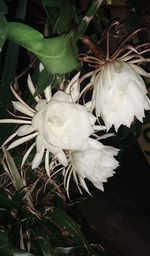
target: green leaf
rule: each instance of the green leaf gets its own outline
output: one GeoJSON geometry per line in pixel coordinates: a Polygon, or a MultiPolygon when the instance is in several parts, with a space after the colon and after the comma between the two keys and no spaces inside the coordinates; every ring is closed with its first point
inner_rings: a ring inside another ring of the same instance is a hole
{"type": "Polygon", "coordinates": [[[10,252],[9,256],[36,256],[32,254],[23,250],[16,248],[14,248],[10,250],[10,252]]]}
{"type": "Polygon", "coordinates": [[[76,38],[78,39],[82,37],[80,36],[83,36],[89,24],[89,23],[92,19],[98,10],[103,0],[98,0],[100,1],[93,0],[91,5],[87,11],[85,15],[82,19],[78,27],[77,33],[76,34],[76,38]]]}
{"type": "Polygon", "coordinates": [[[74,246],[70,247],[55,247],[55,252],[58,253],[56,254],[61,256],[64,255],[70,255],[68,256],[73,255],[71,254],[76,252],[77,253],[78,252],[79,254],[79,247],[77,246],[74,246]]]}
{"type": "Polygon", "coordinates": [[[70,25],[74,17],[74,15],[75,11],[74,13],[72,2],[71,4],[70,0],[62,0],[61,2],[60,13],[59,18],[57,20],[56,25],[57,29],[57,33],[60,34],[67,32],[69,32],[70,25]]]}
{"type": "Polygon", "coordinates": [[[36,96],[42,93],[46,88],[53,80],[54,79],[54,75],[49,73],[44,69],[40,72],[39,77],[37,84],[36,88],[37,86],[34,96],[36,96]]]}
{"type": "Polygon", "coordinates": [[[51,7],[60,7],[61,5],[61,0],[43,0],[43,2],[44,2],[46,6],[51,7]]]}
{"type": "Polygon", "coordinates": [[[5,150],[4,152],[5,156],[9,171],[11,175],[12,179],[12,181],[17,191],[21,190],[25,185],[22,179],[16,166],[14,161],[9,152],[10,151],[5,150]]]}
{"type": "Polygon", "coordinates": [[[8,198],[5,196],[0,194],[0,206],[1,208],[12,209],[19,209],[21,206],[19,202],[18,204],[18,202],[8,198]]]}
{"type": "Polygon", "coordinates": [[[0,0],[0,14],[7,14],[8,10],[6,3],[2,0],[0,0]]]}
{"type": "Polygon", "coordinates": [[[7,232],[0,232],[0,255],[3,256],[9,256],[9,243],[8,236],[7,232]]]}
{"type": "Polygon", "coordinates": [[[50,243],[48,236],[42,236],[44,237],[40,237],[39,241],[38,239],[39,244],[44,256],[56,256],[56,255],[52,246],[50,243]]]}
{"type": "Polygon", "coordinates": [[[71,71],[76,68],[78,64],[77,59],[76,53],[77,53],[74,49],[73,43],[73,39],[71,34],[64,34],[60,36],[52,38],[49,38],[45,39],[41,33],[30,27],[21,23],[13,22],[9,22],[7,26],[8,31],[7,33],[8,39],[9,39],[25,48],[34,53],[37,57],[42,63],[45,68],[49,73],[56,74],[56,73],[60,74],[67,73],[71,71]]]}
{"type": "Polygon", "coordinates": [[[73,219],[61,210],[58,208],[53,208],[51,211],[50,216],[55,223],[60,226],[60,228],[64,230],[69,232],[70,235],[72,240],[76,243],[76,245],[80,246],[80,249],[87,253],[85,254],[88,255],[92,255],[90,254],[91,252],[90,247],[84,236],[80,230],[79,226],[73,221],[73,219]]]}
{"type": "Polygon", "coordinates": [[[7,33],[7,22],[5,17],[2,13],[0,16],[0,53],[2,51],[2,47],[6,39],[7,33]]]}

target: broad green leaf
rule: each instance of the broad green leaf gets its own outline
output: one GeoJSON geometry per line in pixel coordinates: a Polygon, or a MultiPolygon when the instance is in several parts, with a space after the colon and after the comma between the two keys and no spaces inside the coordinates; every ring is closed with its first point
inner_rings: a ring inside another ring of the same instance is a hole
{"type": "Polygon", "coordinates": [[[7,35],[8,39],[9,39],[25,48],[34,53],[37,57],[42,63],[45,68],[49,73],[56,74],[56,73],[60,74],[67,73],[71,71],[76,68],[78,64],[77,59],[76,52],[73,48],[73,39],[71,34],[64,34],[60,36],[52,38],[44,38],[42,34],[34,29],[28,26],[21,23],[13,22],[9,22],[7,26],[8,32],[7,30],[7,35]]]}
{"type": "Polygon", "coordinates": [[[2,0],[0,0],[0,14],[7,14],[8,10],[6,3],[2,0]]]}
{"type": "Polygon", "coordinates": [[[46,88],[53,80],[54,79],[54,75],[49,73],[44,69],[40,72],[38,81],[36,86],[36,90],[34,96],[36,96],[42,93],[46,88]]]}
{"type": "Polygon", "coordinates": [[[2,47],[6,39],[7,33],[7,22],[5,17],[2,13],[0,16],[0,53],[2,51],[2,47]]]}
{"type": "Polygon", "coordinates": [[[80,246],[81,250],[87,253],[85,254],[87,255],[92,255],[90,254],[91,252],[90,247],[84,236],[80,230],[79,226],[73,220],[73,219],[61,210],[58,208],[53,208],[51,211],[50,216],[53,221],[59,225],[59,227],[68,232],[69,232],[70,235],[72,240],[76,243],[76,245],[80,246]]]}

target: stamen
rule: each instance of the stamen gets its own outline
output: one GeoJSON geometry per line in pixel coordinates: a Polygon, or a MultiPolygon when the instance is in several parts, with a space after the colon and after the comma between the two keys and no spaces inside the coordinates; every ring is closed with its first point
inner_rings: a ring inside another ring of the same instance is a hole
{"type": "Polygon", "coordinates": [[[116,27],[120,24],[117,20],[116,22],[113,22],[109,27],[107,31],[106,39],[106,43],[107,49],[106,47],[107,51],[106,60],[109,60],[110,58],[109,50],[111,49],[109,49],[110,43],[110,31],[112,28],[112,27],[116,26],[116,27]]]}
{"type": "Polygon", "coordinates": [[[120,50],[124,45],[127,41],[128,41],[138,33],[143,30],[147,30],[147,28],[140,28],[136,30],[129,35],[121,42],[119,46],[112,55],[111,58],[114,58],[112,59],[116,58],[116,56],[118,52],[119,50],[120,52],[120,50]]]}

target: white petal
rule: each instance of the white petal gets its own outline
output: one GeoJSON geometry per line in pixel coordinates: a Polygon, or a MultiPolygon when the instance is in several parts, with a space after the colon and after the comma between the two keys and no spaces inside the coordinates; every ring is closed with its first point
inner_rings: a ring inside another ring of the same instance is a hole
{"type": "Polygon", "coordinates": [[[51,84],[49,86],[48,85],[44,91],[45,97],[48,103],[50,101],[52,97],[52,93],[51,84]]]}
{"type": "Polygon", "coordinates": [[[143,76],[150,78],[150,74],[148,73],[143,69],[139,66],[134,64],[129,64],[134,70],[136,72],[140,75],[143,76]]]}
{"type": "Polygon", "coordinates": [[[43,140],[42,136],[38,135],[36,139],[36,150],[38,153],[41,152],[43,145],[43,140]]]}
{"type": "Polygon", "coordinates": [[[28,108],[31,112],[35,113],[35,111],[25,103],[22,99],[17,93],[14,89],[15,88],[11,87],[11,90],[14,95],[16,98],[17,100],[18,98],[18,101],[24,105],[24,107],[25,105],[27,109],[28,108]]]}
{"type": "Polygon", "coordinates": [[[26,114],[28,116],[29,116],[33,117],[34,115],[34,114],[30,109],[26,107],[27,106],[23,104],[18,101],[12,101],[14,108],[20,112],[26,114]]]}
{"type": "Polygon", "coordinates": [[[45,150],[44,146],[43,146],[40,152],[36,153],[34,158],[32,162],[32,169],[33,169],[37,168],[40,164],[42,160],[44,154],[44,150],[45,150]]]}
{"type": "Polygon", "coordinates": [[[31,125],[22,125],[24,126],[20,126],[17,130],[16,132],[18,136],[24,136],[31,133],[31,132],[35,131],[31,125]]]}
{"type": "Polygon", "coordinates": [[[88,194],[92,196],[84,180],[81,176],[79,176],[79,180],[81,185],[85,190],[88,194]]]}
{"type": "Polygon", "coordinates": [[[45,169],[48,176],[49,178],[50,176],[50,170],[49,157],[49,152],[50,151],[46,150],[45,157],[45,169]]]}
{"type": "Polygon", "coordinates": [[[5,146],[5,145],[17,135],[16,131],[15,133],[11,134],[7,139],[2,145],[1,147],[5,146]]]}
{"type": "Polygon", "coordinates": [[[23,144],[23,143],[28,141],[32,139],[37,136],[38,132],[32,134],[19,139],[18,139],[12,143],[11,143],[7,149],[8,150],[9,150],[19,145],[23,144]]]}
{"type": "Polygon", "coordinates": [[[52,101],[55,100],[55,101],[70,102],[70,95],[69,95],[66,93],[62,91],[58,91],[53,95],[52,100],[52,101]]]}
{"type": "Polygon", "coordinates": [[[0,123],[10,123],[23,124],[31,124],[31,121],[18,119],[2,119],[1,118],[0,123]]]}
{"type": "Polygon", "coordinates": [[[80,74],[80,72],[78,72],[69,83],[65,90],[65,92],[69,94],[71,96],[71,100],[72,102],[76,102],[79,98],[80,92],[80,88],[79,79],[78,81],[80,74]]]}
{"type": "Polygon", "coordinates": [[[29,148],[26,152],[22,160],[21,167],[22,168],[26,161],[32,150],[35,146],[35,141],[29,148]]]}
{"type": "Polygon", "coordinates": [[[43,109],[46,105],[47,104],[47,100],[46,99],[42,99],[42,101],[41,99],[35,107],[36,111],[38,112],[43,109]]]}
{"type": "Polygon", "coordinates": [[[63,166],[67,166],[68,165],[68,161],[64,152],[62,150],[61,152],[56,155],[56,156],[58,160],[63,166]]]}

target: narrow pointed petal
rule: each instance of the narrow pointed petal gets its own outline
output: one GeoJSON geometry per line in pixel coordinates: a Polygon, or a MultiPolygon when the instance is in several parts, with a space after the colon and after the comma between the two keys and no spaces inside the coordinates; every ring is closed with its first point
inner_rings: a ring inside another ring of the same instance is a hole
{"type": "Polygon", "coordinates": [[[45,169],[48,176],[49,178],[50,176],[50,170],[49,157],[49,152],[50,151],[46,150],[45,157],[45,169]]]}
{"type": "Polygon", "coordinates": [[[52,93],[51,84],[49,86],[48,85],[44,91],[45,97],[48,103],[50,101],[52,97],[52,93]]]}
{"type": "Polygon", "coordinates": [[[41,99],[35,107],[36,111],[40,111],[41,110],[46,106],[47,102],[47,100],[43,99],[41,99]]]}
{"type": "Polygon", "coordinates": [[[32,162],[32,169],[33,169],[37,168],[40,164],[42,160],[44,153],[44,149],[45,151],[44,145],[41,150],[41,152],[35,154],[35,156],[32,162]]]}
{"type": "Polygon", "coordinates": [[[17,93],[11,85],[11,90],[13,94],[16,98],[17,100],[18,98],[18,101],[24,105],[31,111],[34,113],[35,113],[35,111],[25,103],[17,93]]]}
{"type": "Polygon", "coordinates": [[[85,190],[88,194],[92,196],[83,178],[79,176],[80,183],[81,185],[85,190]]]}
{"type": "Polygon", "coordinates": [[[21,169],[24,165],[28,157],[35,146],[35,141],[29,148],[26,152],[22,160],[21,167],[21,169]]]}
{"type": "Polygon", "coordinates": [[[12,134],[7,138],[7,139],[2,145],[1,147],[5,146],[8,142],[12,140],[17,134],[16,132],[12,134]]]}
{"type": "Polygon", "coordinates": [[[140,75],[143,76],[150,78],[150,74],[143,69],[139,66],[134,64],[129,64],[134,70],[136,72],[140,75]]]}
{"type": "Polygon", "coordinates": [[[13,148],[26,142],[32,139],[37,136],[38,132],[32,134],[19,139],[18,139],[12,143],[11,143],[7,149],[8,150],[12,149],[13,148]]]}
{"type": "Polygon", "coordinates": [[[40,98],[38,96],[34,97],[35,92],[36,90],[34,85],[31,79],[31,77],[29,73],[28,75],[27,82],[29,90],[30,90],[30,92],[36,101],[37,102],[39,102],[40,98]]]}
{"type": "Polygon", "coordinates": [[[41,152],[43,145],[43,140],[41,136],[39,134],[36,139],[36,150],[38,153],[41,152]]]}
{"type": "Polygon", "coordinates": [[[23,104],[18,101],[12,101],[14,108],[18,111],[28,116],[33,117],[34,115],[34,114],[31,110],[26,107],[27,106],[23,104]]]}
{"type": "Polygon", "coordinates": [[[69,94],[70,95],[73,102],[76,102],[79,98],[80,93],[80,89],[79,80],[80,72],[78,72],[69,83],[65,90],[65,92],[69,94]]]}
{"type": "Polygon", "coordinates": [[[68,161],[64,152],[61,150],[61,152],[56,155],[56,156],[58,160],[63,166],[67,166],[68,165],[68,161]]]}
{"type": "Polygon", "coordinates": [[[15,119],[2,119],[1,118],[0,123],[10,123],[23,124],[31,124],[31,121],[27,120],[15,119]]]}
{"type": "Polygon", "coordinates": [[[18,136],[24,136],[31,133],[35,131],[31,125],[22,125],[24,126],[20,126],[17,130],[16,132],[18,136]]]}

